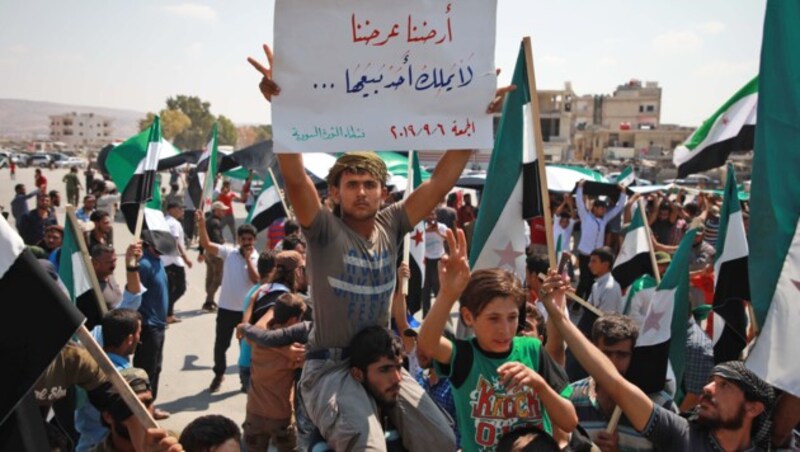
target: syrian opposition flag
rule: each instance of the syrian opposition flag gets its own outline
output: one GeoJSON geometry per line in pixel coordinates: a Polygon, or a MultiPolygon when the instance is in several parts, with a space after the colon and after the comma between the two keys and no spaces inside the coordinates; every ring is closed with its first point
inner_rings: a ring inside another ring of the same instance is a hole
{"type": "Polygon", "coordinates": [[[649,308],[643,320],[631,364],[625,377],[647,393],[657,392],[664,388],[668,365],[672,366],[678,388],[682,382],[689,310],[689,267],[692,247],[697,231],[693,229],[685,234],[666,272],[652,297],[649,308]]]}
{"type": "Polygon", "coordinates": [[[161,208],[161,193],[157,185],[156,172],[161,151],[166,146],[161,134],[159,118],[156,117],[147,132],[147,141],[142,140],[143,133],[135,136],[110,151],[106,164],[113,181],[122,193],[120,207],[125,217],[129,230],[134,233],[140,205],[145,207],[142,237],[150,241],[161,254],[177,255],[177,248],[175,239],[170,232],[161,208]]]}
{"type": "Polygon", "coordinates": [[[676,148],[673,155],[673,162],[678,169],[678,177],[682,178],[688,175],[705,171],[724,165],[731,152],[753,150],[757,112],[759,84],[758,75],[740,89],[709,118],[681,145],[676,148]]]}
{"type": "Polygon", "coordinates": [[[507,94],[489,166],[470,251],[470,265],[472,270],[501,267],[511,271],[521,278],[525,276],[525,242],[524,221],[526,217],[543,214],[538,209],[547,200],[546,195],[541,197],[536,174],[535,157],[526,157],[536,155],[533,134],[526,128],[532,125],[530,102],[530,94],[528,88],[524,45],[521,45],[512,80],[517,89],[507,94]],[[523,186],[529,187],[523,191],[523,186]]]}
{"type": "Polygon", "coordinates": [[[741,353],[747,344],[747,321],[745,304],[750,298],[750,290],[748,278],[748,248],[741,207],[738,195],[733,166],[729,163],[724,197],[721,211],[716,253],[714,265],[715,275],[715,282],[713,308],[713,337],[715,362],[718,363],[740,359],[741,353]]]}
{"type": "Polygon", "coordinates": [[[648,313],[651,302],[657,287],[657,283],[654,277],[646,273],[633,282],[628,290],[625,303],[622,314],[631,317],[636,323],[640,330],[648,313]]]}
{"type": "Polygon", "coordinates": [[[277,187],[269,174],[267,174],[262,186],[261,191],[254,205],[251,209],[245,222],[256,227],[259,232],[268,228],[276,219],[287,217],[278,187],[277,187]]]}
{"type": "Polygon", "coordinates": [[[629,286],[637,279],[644,274],[655,275],[650,256],[650,243],[647,238],[646,226],[643,220],[641,209],[636,209],[631,222],[626,231],[620,251],[613,265],[612,274],[614,278],[620,285],[623,289],[629,286]]]}
{"type": "Polygon", "coordinates": [[[751,197],[749,274],[752,303],[760,329],[754,348],[749,352],[747,366],[769,383],[800,398],[800,365],[796,332],[800,323],[800,210],[800,188],[796,177],[800,170],[800,89],[796,81],[800,78],[800,55],[796,50],[800,44],[800,3],[768,1],[763,36],[761,59],[761,90],[758,107],[759,119],[753,164],[751,197]]]}
{"type": "Polygon", "coordinates": [[[203,154],[201,156],[199,163],[206,162],[206,171],[202,173],[197,172],[197,179],[202,181],[202,193],[196,204],[202,212],[208,211],[213,200],[213,193],[216,180],[218,165],[217,128],[217,124],[215,123],[212,130],[212,135],[203,154]]]}
{"type": "Polygon", "coordinates": [[[615,182],[616,184],[621,185],[626,188],[635,182],[636,176],[632,166],[626,166],[616,179],[615,182]]]}
{"type": "Polygon", "coordinates": [[[5,370],[0,373],[0,426],[4,423],[25,395],[31,391],[36,381],[83,322],[83,316],[71,303],[66,293],[45,271],[42,265],[26,247],[21,238],[2,216],[0,216],[0,293],[4,294],[3,314],[0,318],[0,352],[5,370]]]}
{"type": "MultiPolygon", "coordinates": [[[[423,218],[407,236],[404,245],[408,251],[408,263],[410,271],[410,277],[408,282],[407,305],[410,315],[415,313],[422,307],[422,290],[425,280],[425,221],[423,218]]],[[[407,199],[410,194],[422,184],[422,172],[417,152],[411,151],[409,153],[406,171],[406,178],[407,184],[403,199],[407,199]]]]}
{"type": "MultiPolygon", "coordinates": [[[[105,312],[101,307],[93,290],[90,273],[95,270],[88,268],[84,260],[79,242],[82,238],[82,231],[76,229],[68,214],[64,229],[64,233],[58,266],[58,274],[67,290],[71,301],[83,314],[86,318],[87,328],[91,328],[100,323],[105,312]]],[[[105,304],[104,298],[101,302],[105,304]]]]}

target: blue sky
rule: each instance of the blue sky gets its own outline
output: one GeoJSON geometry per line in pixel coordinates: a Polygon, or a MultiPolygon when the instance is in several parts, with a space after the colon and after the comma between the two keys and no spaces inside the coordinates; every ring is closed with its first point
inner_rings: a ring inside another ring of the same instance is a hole
{"type": "MultiPolygon", "coordinates": [[[[34,0],[0,1],[0,98],[15,98],[150,111],[161,110],[167,97],[179,94],[196,95],[212,103],[212,113],[226,115],[237,123],[269,123],[269,110],[257,90],[258,76],[244,60],[250,55],[261,57],[260,42],[272,42],[273,0],[184,1],[180,0],[34,0]]],[[[577,94],[611,94],[616,86],[631,79],[656,80],[663,86],[662,122],[696,126],[758,71],[765,0],[662,0],[658,1],[610,0],[498,0],[496,65],[504,70],[499,82],[508,83],[522,36],[532,37],[538,89],[559,89],[568,79],[577,94]]]]}

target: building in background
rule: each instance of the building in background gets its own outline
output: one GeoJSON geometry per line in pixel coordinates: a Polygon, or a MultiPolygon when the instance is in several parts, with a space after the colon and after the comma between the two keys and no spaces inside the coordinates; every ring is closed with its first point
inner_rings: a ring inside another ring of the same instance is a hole
{"type": "Polygon", "coordinates": [[[92,113],[80,113],[73,112],[64,114],[50,116],[50,141],[65,143],[68,147],[78,151],[84,151],[101,147],[113,140],[114,136],[113,118],[92,113]]]}

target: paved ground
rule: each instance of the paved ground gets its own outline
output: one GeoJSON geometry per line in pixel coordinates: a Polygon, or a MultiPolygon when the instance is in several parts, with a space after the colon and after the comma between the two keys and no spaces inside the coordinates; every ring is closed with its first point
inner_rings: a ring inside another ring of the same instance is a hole
{"type": "MultiPolygon", "coordinates": [[[[179,433],[185,425],[196,417],[206,414],[221,414],[229,417],[241,425],[245,416],[246,395],[240,391],[237,366],[238,346],[232,346],[227,353],[228,367],[221,391],[210,395],[207,388],[213,376],[211,369],[213,362],[213,346],[215,331],[215,315],[199,310],[205,298],[204,282],[205,278],[205,265],[196,263],[197,251],[193,249],[188,252],[194,264],[193,268],[187,270],[187,293],[176,303],[176,314],[184,321],[170,326],[166,335],[163,366],[157,403],[158,407],[174,413],[169,419],[162,421],[161,425],[179,433]]],[[[24,183],[30,192],[33,187],[33,168],[17,169],[16,180],[11,180],[9,170],[0,168],[0,204],[10,213],[10,202],[14,195],[13,187],[17,183],[24,183]]],[[[114,226],[114,238],[118,259],[115,277],[118,282],[124,282],[124,250],[133,238],[122,221],[117,221],[114,226]]],[[[62,195],[62,207],[56,209],[60,224],[64,224],[65,187],[61,179],[67,170],[45,170],[44,174],[48,180],[48,189],[58,189],[62,195]]],[[[239,223],[245,219],[245,211],[242,204],[236,204],[235,213],[239,223]]],[[[32,209],[35,205],[35,199],[29,199],[29,205],[32,209]]],[[[9,222],[14,225],[14,218],[9,216],[9,222]]],[[[263,236],[258,245],[260,249],[263,245],[263,236]]]]}

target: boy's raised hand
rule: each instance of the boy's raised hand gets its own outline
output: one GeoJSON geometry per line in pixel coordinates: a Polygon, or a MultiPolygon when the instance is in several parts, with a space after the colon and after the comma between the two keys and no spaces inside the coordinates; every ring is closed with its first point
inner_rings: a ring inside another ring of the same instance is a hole
{"type": "Polygon", "coordinates": [[[449,253],[441,258],[438,269],[440,285],[440,291],[446,291],[458,298],[470,279],[470,274],[466,241],[463,229],[457,229],[457,239],[452,230],[448,228],[446,232],[446,237],[449,253]]]}
{"type": "Polygon", "coordinates": [[[502,364],[497,370],[498,374],[501,378],[506,390],[510,393],[522,387],[527,386],[538,391],[542,384],[546,384],[543,378],[537,373],[522,363],[513,361],[502,364]]]}

